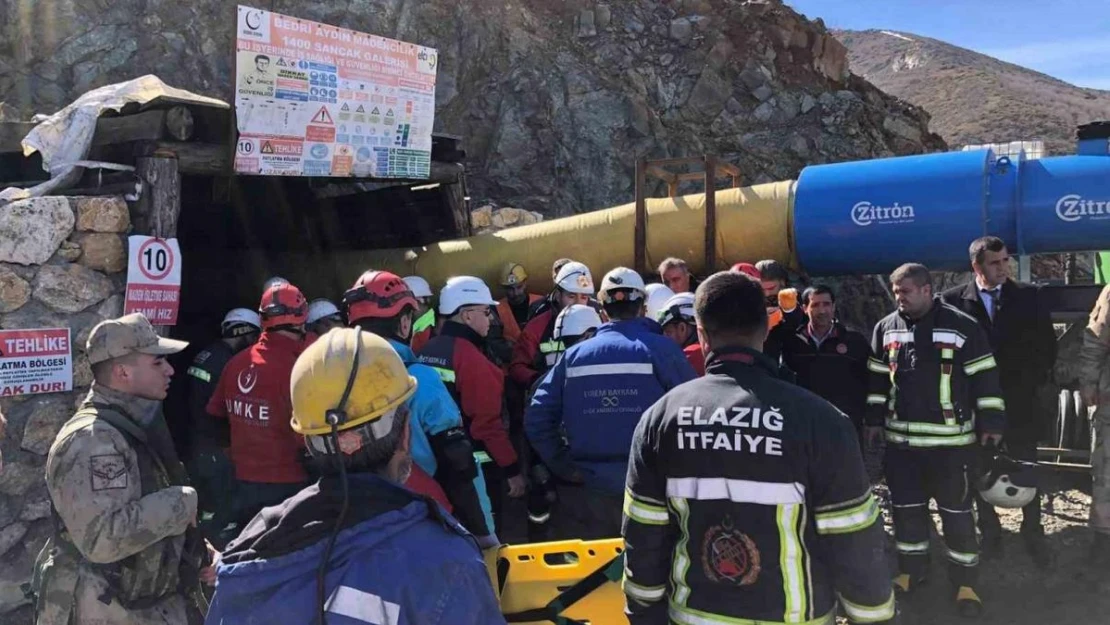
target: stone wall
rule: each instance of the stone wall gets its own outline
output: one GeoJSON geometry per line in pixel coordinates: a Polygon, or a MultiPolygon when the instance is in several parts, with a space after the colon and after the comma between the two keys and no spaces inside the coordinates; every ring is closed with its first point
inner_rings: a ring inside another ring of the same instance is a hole
{"type": "Polygon", "coordinates": [[[74,388],[72,392],[0,398],[0,407],[9,422],[0,444],[4,464],[0,472],[0,622],[11,625],[32,622],[29,604],[19,586],[30,579],[33,561],[51,531],[51,508],[42,470],[55,435],[87,392],[93,376],[83,348],[94,324],[122,313],[127,261],[126,234],[132,228],[127,205],[120,197],[50,197],[30,199],[0,207],[0,329],[63,327],[71,328],[74,388]]]}

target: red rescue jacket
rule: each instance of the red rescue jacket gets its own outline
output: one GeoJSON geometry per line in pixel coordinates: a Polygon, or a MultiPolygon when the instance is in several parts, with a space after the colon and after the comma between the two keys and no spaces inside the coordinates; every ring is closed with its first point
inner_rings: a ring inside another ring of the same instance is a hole
{"type": "Polygon", "coordinates": [[[304,438],[292,430],[290,423],[292,414],[290,382],[293,365],[304,347],[304,341],[276,333],[264,332],[256,344],[234,356],[223,371],[216,389],[207,406],[208,413],[216,417],[230,419],[230,455],[237,479],[249,482],[274,483],[305,483],[308,477],[301,461],[304,445],[304,438]]]}
{"type": "Polygon", "coordinates": [[[431,339],[418,354],[418,361],[436,370],[457,404],[476,450],[486,451],[505,472],[506,477],[513,477],[520,473],[517,456],[510,440],[508,430],[502,418],[502,399],[504,387],[504,375],[501,369],[491,362],[481,351],[482,337],[465,325],[449,321],[443,325],[439,334],[431,339]]]}

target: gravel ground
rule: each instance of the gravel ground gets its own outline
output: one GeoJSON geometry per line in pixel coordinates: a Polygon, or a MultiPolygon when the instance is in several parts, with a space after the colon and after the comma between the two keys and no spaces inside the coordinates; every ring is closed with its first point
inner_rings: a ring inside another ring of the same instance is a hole
{"type": "MultiPolygon", "coordinates": [[[[1055,558],[1054,566],[1044,571],[1035,567],[1025,549],[1019,533],[1021,510],[999,510],[1004,532],[1004,553],[996,559],[985,559],[981,565],[978,591],[985,604],[985,614],[975,622],[991,625],[1037,625],[1110,623],[1110,569],[1094,570],[1089,563],[1091,537],[1086,525],[1090,505],[1089,478],[1086,474],[1071,472],[1052,472],[1044,484],[1043,519],[1048,543],[1055,558]]],[[[934,535],[932,565],[928,583],[901,605],[903,625],[936,625],[966,621],[955,612],[953,591],[947,580],[940,535],[934,535]]],[[[884,508],[884,518],[890,539],[888,549],[892,571],[896,561],[888,490],[881,484],[875,488],[884,508]]],[[[876,474],[878,461],[872,455],[867,463],[872,475],[876,474]]],[[[939,529],[939,518],[934,509],[933,521],[939,529]]]]}

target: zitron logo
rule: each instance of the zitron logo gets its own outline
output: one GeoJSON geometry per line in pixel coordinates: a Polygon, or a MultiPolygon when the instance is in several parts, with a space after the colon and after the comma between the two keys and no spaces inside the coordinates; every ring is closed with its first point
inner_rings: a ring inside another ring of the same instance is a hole
{"type": "Polygon", "coordinates": [[[1055,205],[1055,211],[1058,218],[1066,222],[1077,222],[1085,217],[1098,220],[1110,218],[1110,202],[1105,200],[1099,201],[1084,199],[1081,195],[1069,194],[1060,198],[1055,205]]]}
{"type": "Polygon", "coordinates": [[[911,221],[915,218],[914,207],[910,205],[900,205],[897,201],[891,206],[881,206],[865,201],[854,204],[851,211],[851,218],[854,223],[860,226],[867,226],[873,223],[901,223],[911,221]]]}

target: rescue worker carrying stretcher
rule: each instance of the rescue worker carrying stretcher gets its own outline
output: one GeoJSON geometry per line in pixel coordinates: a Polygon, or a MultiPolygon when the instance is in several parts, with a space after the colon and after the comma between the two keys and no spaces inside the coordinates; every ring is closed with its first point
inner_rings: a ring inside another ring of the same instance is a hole
{"type": "Polygon", "coordinates": [[[439,311],[445,321],[439,334],[431,339],[418,355],[418,360],[436,371],[458,406],[474,447],[475,455],[485,479],[486,490],[491,502],[495,532],[499,526],[503,487],[507,484],[509,497],[522,497],[525,493],[525,481],[502,414],[503,372],[483,354],[484,339],[489,330],[494,302],[487,286],[479,278],[468,276],[450,278],[439,294],[439,311]]]}
{"type": "Polygon", "coordinates": [[[898,309],[880,321],[874,330],[868,366],[872,373],[865,432],[869,445],[885,433],[887,445],[883,466],[892,501],[899,572],[894,581],[897,591],[910,594],[925,579],[929,555],[929,499],[935,499],[942,521],[948,564],[957,610],[969,618],[982,614],[982,602],[974,589],[980,555],[971,503],[973,476],[979,453],[977,442],[998,446],[1006,421],[997,368],[986,334],[976,320],[934,296],[929,271],[924,265],[911,263],[898,267],[889,277],[898,309]]]}
{"type": "Polygon", "coordinates": [[[412,467],[409,401],[419,384],[386,340],[357,328],[331,331],[305,350],[295,365],[291,378],[292,428],[304,438],[321,479],[280,504],[263,510],[226,549],[217,570],[218,584],[206,622],[212,625],[253,623],[308,624],[388,623],[398,625],[495,625],[504,623],[481,552],[470,534],[435,503],[400,486],[412,467]]]}
{"type": "Polygon", "coordinates": [[[569,484],[560,493],[561,500],[577,502],[574,506],[562,506],[554,518],[555,539],[596,539],[617,537],[620,527],[620,511],[631,435],[644,410],[670,389],[696,377],[678,346],[660,334],[658,324],[642,317],[645,299],[645,286],[641,277],[631,269],[619,267],[605,275],[598,295],[612,322],[602,325],[594,337],[569,349],[544,378],[535,393],[525,415],[525,429],[532,447],[555,475],[569,484]],[[566,442],[564,446],[561,429],[565,429],[566,442]]]}
{"type": "MultiPolygon", "coordinates": [[[[548,468],[537,458],[530,459],[529,476],[530,480],[527,503],[528,521],[528,542],[546,542],[551,540],[550,531],[550,521],[552,509],[557,500],[557,491],[554,478],[548,468]]],[[[571,305],[562,310],[556,320],[553,339],[561,343],[567,349],[595,335],[602,322],[598,314],[593,308],[583,305],[571,305]]],[[[529,401],[542,381],[541,377],[530,390],[526,399],[529,401]]]]}
{"type": "Polygon", "coordinates": [[[418,381],[417,391],[406,403],[410,416],[410,453],[415,464],[406,485],[413,491],[438,499],[485,547],[499,544],[493,533],[492,518],[484,482],[474,460],[472,446],[463,428],[459,410],[436,370],[419,362],[408,344],[413,331],[419,304],[407,284],[394,274],[383,271],[366,271],[342,297],[351,324],[386,339],[401,358],[409,372],[418,381]]]}
{"type": "Polygon", "coordinates": [[[837,599],[853,623],[890,623],[895,617],[895,602],[883,553],[884,535],[879,507],[872,493],[853,426],[843,414],[815,395],[777,377],[779,366],[760,352],[768,330],[764,296],[758,282],[732,271],[710,276],[696,291],[698,341],[706,353],[707,375],[669,392],[642,416],[632,442],[624,504],[625,571],[622,585],[631,625],[783,624],[835,625],[837,599]]]}

